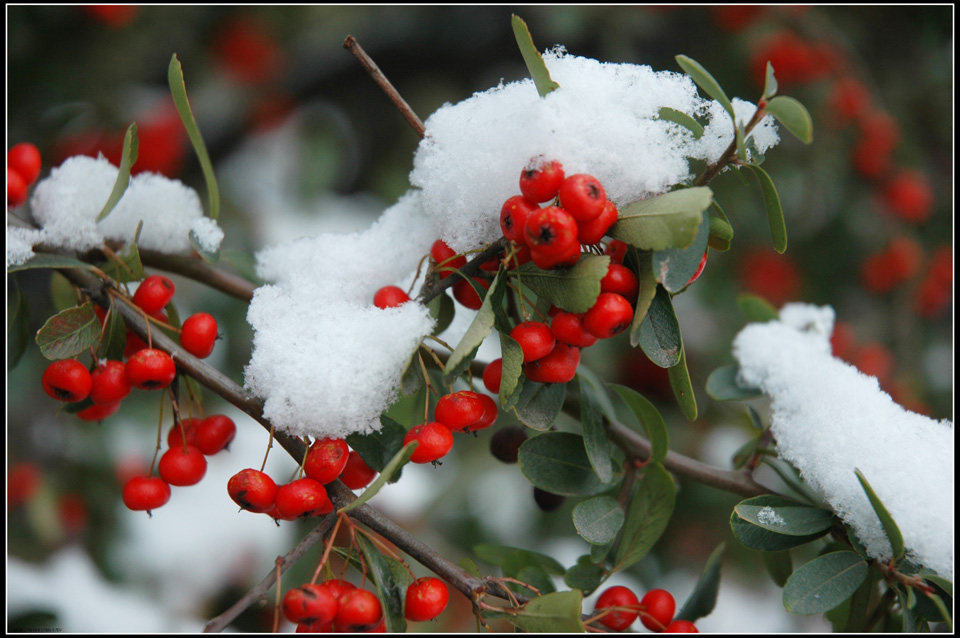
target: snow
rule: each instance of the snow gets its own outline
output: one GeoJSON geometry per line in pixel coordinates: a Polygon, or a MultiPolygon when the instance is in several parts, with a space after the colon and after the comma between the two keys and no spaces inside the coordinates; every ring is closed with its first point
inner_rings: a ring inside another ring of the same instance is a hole
{"type": "Polygon", "coordinates": [[[953,580],[954,468],[953,464],[954,436],[952,421],[939,421],[905,410],[880,389],[878,381],[831,355],[829,339],[835,321],[833,308],[790,303],[781,310],[779,321],[747,325],[734,340],[733,352],[740,365],[740,381],[747,386],[758,387],[772,398],[771,426],[780,456],[797,468],[808,485],[856,532],[870,556],[885,561],[892,556],[891,546],[853,470],[859,469],[899,526],[911,559],[947,578],[953,580]]]}
{"type": "Polygon", "coordinates": [[[126,241],[133,239],[138,225],[142,220],[143,226],[139,239],[139,247],[167,253],[192,252],[189,236],[192,230],[202,250],[213,252],[218,249],[223,238],[223,232],[214,220],[205,217],[197,192],[180,182],[154,173],[142,173],[131,178],[123,197],[104,220],[97,222],[97,218],[113,189],[119,170],[103,157],[74,156],[68,159],[37,185],[29,203],[33,217],[41,228],[38,233],[13,232],[16,250],[7,256],[8,266],[20,263],[32,255],[24,246],[42,243],[82,252],[100,247],[105,240],[126,241]]]}

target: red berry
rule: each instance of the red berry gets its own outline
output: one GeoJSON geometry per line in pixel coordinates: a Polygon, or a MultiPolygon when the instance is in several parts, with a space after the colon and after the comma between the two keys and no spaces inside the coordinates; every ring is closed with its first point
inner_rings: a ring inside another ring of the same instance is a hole
{"type": "Polygon", "coordinates": [[[54,399],[65,402],[75,402],[80,401],[88,397],[92,388],[92,381],[91,374],[84,365],[73,359],[66,359],[51,363],[46,369],[42,377],[42,386],[46,393],[54,399]]]}
{"type": "Polygon", "coordinates": [[[484,368],[483,375],[483,383],[487,390],[493,393],[499,393],[502,376],[502,357],[491,362],[484,368]]]}
{"type": "Polygon", "coordinates": [[[187,486],[194,485],[200,482],[206,472],[207,462],[202,452],[194,446],[188,444],[171,448],[161,456],[158,466],[159,474],[167,484],[178,486],[187,486]]]}
{"type": "Polygon", "coordinates": [[[590,333],[602,339],[614,337],[628,327],[633,317],[633,309],[629,301],[621,295],[615,293],[603,292],[598,297],[593,307],[585,313],[583,321],[584,328],[590,333]]]}
{"type": "Polygon", "coordinates": [[[218,333],[217,321],[209,313],[197,313],[185,320],[181,328],[180,339],[181,346],[191,354],[198,358],[205,358],[212,353],[218,333]]]}
{"type": "Polygon", "coordinates": [[[161,312],[172,298],[175,292],[175,287],[172,281],[166,277],[158,275],[150,275],[138,287],[133,296],[133,302],[145,312],[151,315],[161,312]]]}
{"type": "Polygon", "coordinates": [[[75,536],[83,532],[87,525],[89,517],[88,509],[85,500],[78,494],[69,493],[59,497],[56,505],[58,518],[64,530],[68,535],[75,536]]]}
{"type": "Polygon", "coordinates": [[[622,265],[611,262],[608,268],[608,273],[600,280],[601,293],[607,292],[620,294],[628,300],[637,298],[639,287],[638,277],[628,268],[622,265]]]}
{"type": "Polygon", "coordinates": [[[319,585],[326,590],[338,601],[341,599],[344,594],[357,589],[357,587],[348,581],[337,579],[328,579],[319,585]]]}
{"type": "Polygon", "coordinates": [[[555,160],[546,163],[542,157],[533,159],[521,173],[519,183],[520,189],[524,197],[532,202],[539,203],[550,201],[556,197],[564,180],[565,175],[561,163],[555,160]]]}
{"type": "Polygon", "coordinates": [[[175,422],[168,432],[167,441],[169,449],[178,446],[183,446],[185,438],[187,444],[196,446],[196,435],[197,427],[201,424],[202,420],[197,418],[189,418],[185,419],[180,419],[179,423],[175,422]]]}
{"type": "Polygon", "coordinates": [[[597,343],[598,338],[586,330],[583,325],[584,314],[576,314],[563,311],[559,311],[553,318],[550,329],[557,341],[570,345],[582,348],[591,346],[597,343]]]}
{"type": "Polygon", "coordinates": [[[306,584],[290,590],[283,596],[282,607],[284,616],[291,622],[308,624],[329,622],[336,616],[338,608],[338,602],[328,590],[316,584],[306,584]]]}
{"type": "Polygon", "coordinates": [[[40,467],[36,463],[29,461],[22,461],[10,467],[7,477],[7,507],[13,509],[31,500],[39,488],[42,481],[42,475],[40,467]]]}
{"type": "Polygon", "coordinates": [[[228,76],[239,82],[253,84],[267,81],[276,76],[283,66],[284,62],[282,49],[267,30],[263,22],[251,16],[242,15],[229,20],[215,36],[213,51],[218,62],[228,76]]]}
{"type": "Polygon", "coordinates": [[[524,228],[526,242],[531,248],[536,264],[536,253],[547,256],[567,255],[573,245],[578,245],[576,220],[569,212],[560,207],[550,206],[532,212],[528,218],[524,228]]]}
{"type": "Polygon", "coordinates": [[[892,154],[899,141],[899,125],[888,113],[877,111],[863,116],[859,120],[861,136],[855,144],[852,154],[852,161],[856,170],[862,175],[869,178],[879,178],[891,168],[892,154]]]}
{"type": "Polygon", "coordinates": [[[305,477],[279,487],[275,499],[276,512],[279,517],[285,520],[323,515],[332,511],[333,507],[322,484],[311,478],[305,477]]]}
{"type": "Polygon", "coordinates": [[[609,255],[612,263],[622,264],[626,255],[628,245],[624,242],[620,240],[612,239],[607,245],[604,251],[604,254],[609,255]]]}
{"type": "Polygon", "coordinates": [[[232,419],[224,415],[213,415],[203,420],[196,428],[195,435],[195,446],[205,455],[213,455],[226,448],[234,438],[236,434],[236,426],[232,419]]]}
{"type": "Polygon", "coordinates": [[[266,473],[253,469],[243,469],[228,480],[228,492],[233,501],[246,510],[257,513],[263,513],[268,511],[273,507],[278,488],[273,480],[266,473]]]}
{"type": "Polygon", "coordinates": [[[686,285],[688,286],[696,280],[702,273],[705,267],[706,262],[709,249],[706,249],[702,257],[698,267],[695,272],[688,281],[686,285]]]}
{"type": "Polygon", "coordinates": [[[664,629],[664,633],[700,633],[696,627],[692,622],[685,620],[676,620],[671,623],[664,629]]]}
{"type": "Polygon", "coordinates": [[[382,617],[382,608],[379,600],[372,592],[362,589],[356,589],[345,593],[339,600],[339,608],[336,613],[334,624],[335,631],[339,633],[361,632],[376,628],[382,617]]]}
{"type": "Polygon", "coordinates": [[[539,206],[535,203],[522,196],[512,196],[503,204],[500,215],[500,224],[504,237],[518,244],[526,245],[526,238],[524,234],[525,225],[531,213],[539,210],[539,206]]]}
{"type": "Polygon", "coordinates": [[[403,441],[404,446],[413,441],[418,441],[418,446],[409,459],[414,463],[423,464],[435,461],[443,457],[453,448],[453,437],[450,429],[440,422],[429,422],[413,428],[407,433],[403,441]]]}
{"type": "Polygon", "coordinates": [[[576,174],[565,179],[559,189],[560,205],[579,222],[588,221],[596,218],[602,213],[606,202],[606,195],[602,185],[595,177],[585,174],[576,174]]]}
{"type": "Polygon", "coordinates": [[[122,499],[125,505],[133,511],[148,511],[160,507],[169,501],[171,494],[170,486],[161,478],[150,476],[136,476],[129,480],[123,488],[122,499]]]}
{"type": "Polygon", "coordinates": [[[438,401],[434,413],[435,421],[439,422],[452,431],[464,429],[480,420],[484,416],[485,407],[478,393],[471,391],[460,391],[442,396],[438,401]]]}
{"type": "Polygon", "coordinates": [[[863,114],[870,105],[871,99],[870,92],[862,82],[852,77],[846,77],[838,80],[829,99],[830,107],[841,123],[855,120],[863,114]]]}
{"type": "Polygon", "coordinates": [[[338,478],[346,465],[349,455],[349,447],[343,439],[322,439],[314,442],[308,451],[304,465],[304,472],[306,476],[324,485],[332,482],[338,478]]]}
{"type": "Polygon", "coordinates": [[[449,599],[449,590],[444,582],[434,577],[423,577],[416,580],[408,586],[405,599],[404,616],[407,620],[416,621],[428,621],[437,617],[447,606],[449,599]]]}
{"type": "Polygon", "coordinates": [[[139,5],[83,5],[78,7],[92,17],[112,28],[120,28],[130,22],[136,15],[139,10],[139,5]]]}
{"type": "Polygon", "coordinates": [[[467,263],[466,257],[462,255],[458,255],[442,240],[436,240],[432,246],[431,251],[431,255],[435,263],[442,279],[453,273],[452,268],[460,268],[467,263]]]}
{"type": "Polygon", "coordinates": [[[598,597],[595,607],[596,611],[614,607],[631,609],[618,609],[607,614],[599,619],[600,624],[615,631],[622,631],[629,627],[636,619],[638,615],[637,606],[639,602],[635,594],[628,588],[621,586],[614,586],[607,589],[598,597]]]}
{"type": "Polygon", "coordinates": [[[545,323],[534,321],[526,321],[515,326],[510,332],[510,336],[519,343],[523,354],[523,361],[527,363],[538,360],[550,354],[555,346],[556,340],[550,329],[545,323]]]}
{"type": "Polygon", "coordinates": [[[16,171],[8,167],[7,172],[8,208],[15,208],[26,202],[28,195],[28,186],[21,175],[16,171]]]}
{"type": "Polygon", "coordinates": [[[664,589],[655,589],[647,592],[639,602],[644,613],[641,613],[641,621],[645,627],[656,632],[662,632],[672,622],[676,607],[674,597],[664,589]]]}
{"type": "Polygon", "coordinates": [[[876,293],[883,293],[891,290],[916,275],[920,268],[923,255],[922,247],[915,241],[906,237],[899,237],[892,240],[885,250],[869,257],[863,262],[861,270],[861,278],[865,287],[870,291],[876,293]]]}
{"type": "Polygon", "coordinates": [[[565,252],[557,254],[545,253],[533,248],[530,252],[532,261],[536,264],[538,268],[545,270],[560,266],[571,266],[577,262],[581,253],[579,242],[574,241],[565,252]]]}
{"type": "Polygon", "coordinates": [[[8,151],[7,160],[8,171],[10,169],[16,171],[20,175],[27,186],[32,185],[36,180],[41,170],[42,161],[40,152],[33,144],[24,142],[16,144],[8,151]]]}
{"type": "Polygon", "coordinates": [[[339,478],[349,489],[354,490],[363,488],[370,484],[378,473],[368,466],[357,451],[350,451],[347,462],[339,478]]]}
{"type": "MultiPolygon", "coordinates": [[[[461,280],[453,285],[453,291],[455,299],[460,303],[466,307],[473,310],[478,310],[482,306],[483,300],[476,290],[473,285],[466,280],[461,280]]],[[[482,288],[488,290],[490,283],[481,278],[475,277],[471,279],[482,288]]]]}
{"type": "Polygon", "coordinates": [[[892,212],[903,221],[910,223],[920,223],[926,220],[932,212],[934,204],[934,197],[932,188],[927,178],[919,172],[913,171],[903,171],[893,177],[886,185],[883,192],[885,203],[892,212]]]}
{"type": "Polygon", "coordinates": [[[77,417],[85,421],[98,422],[102,421],[116,413],[120,408],[122,402],[117,402],[113,404],[105,404],[101,405],[95,404],[81,410],[76,413],[77,417]]]}
{"type": "Polygon", "coordinates": [[[404,290],[396,286],[385,286],[376,291],[373,300],[374,305],[378,308],[383,309],[397,307],[404,303],[410,301],[410,298],[404,290]]]}
{"type": "Polygon", "coordinates": [[[150,348],[141,350],[132,355],[126,363],[126,373],[128,382],[134,387],[148,390],[165,388],[172,382],[176,374],[176,367],[170,355],[160,350],[150,348]]]}
{"type": "Polygon", "coordinates": [[[123,362],[110,360],[98,365],[90,375],[92,383],[90,398],[95,404],[100,405],[114,404],[120,401],[130,393],[131,387],[126,377],[126,368],[123,362]]]}
{"type": "Polygon", "coordinates": [[[531,363],[525,364],[525,375],[529,380],[540,383],[565,383],[570,381],[574,378],[580,359],[580,349],[563,343],[558,342],[551,353],[545,357],[531,363]]]}
{"type": "Polygon", "coordinates": [[[799,292],[801,284],[801,277],[798,269],[791,260],[784,255],[779,255],[772,251],[764,250],[754,250],[747,253],[740,263],[738,271],[744,286],[748,292],[758,295],[778,307],[795,298],[799,292]]]}
{"type": "Polygon", "coordinates": [[[600,242],[612,225],[618,221],[619,213],[615,205],[611,201],[607,200],[602,211],[596,218],[585,221],[578,221],[578,237],[581,244],[595,244],[600,242]]]}
{"type": "Polygon", "coordinates": [[[476,422],[468,426],[468,431],[476,431],[490,427],[495,423],[498,416],[498,407],[496,401],[488,395],[484,394],[478,394],[484,406],[484,412],[482,417],[476,422]]]}

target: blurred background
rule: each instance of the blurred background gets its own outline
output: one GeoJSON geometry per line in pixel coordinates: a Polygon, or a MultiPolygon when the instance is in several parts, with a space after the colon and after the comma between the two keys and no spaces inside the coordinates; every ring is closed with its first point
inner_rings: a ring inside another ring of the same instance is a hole
{"type": "MultiPolygon", "coordinates": [[[[751,434],[744,403],[714,404],[702,389],[710,371],[731,361],[730,342],[745,322],[734,300],[742,292],[760,295],[778,307],[789,300],[832,305],[838,313],[833,352],[872,376],[903,406],[936,418],[953,418],[953,8],[949,6],[465,7],[211,7],[206,6],[7,6],[7,147],[26,140],[40,147],[44,176],[68,156],[101,153],[117,162],[126,126],[136,120],[141,138],[137,171],[158,171],[205,192],[202,174],[168,96],[166,69],[174,52],[183,66],[188,96],[221,181],[224,267],[248,274],[258,249],[307,234],[364,229],[406,190],[418,138],[342,43],[354,35],[423,120],[443,104],[527,75],[510,27],[511,12],[524,17],[540,50],[561,43],[573,54],[679,72],[674,55],[687,54],[710,70],[730,96],[757,101],[766,60],[772,61],[782,93],[802,100],[814,119],[814,143],[806,147],[787,134],[764,166],[780,190],[791,244],[783,256],[772,248],[760,191],[726,172],[710,184],[736,232],[730,252],[711,252],[701,279],[675,301],[701,417],[690,424],[676,408],[664,373],[621,338],[586,351],[583,363],[610,381],[631,385],[656,403],[669,425],[672,449],[725,468],[751,434]]],[[[172,501],[151,518],[126,510],[119,499],[123,478],[149,465],[156,442],[159,398],[136,390],[118,413],[98,425],[61,412],[39,387],[45,361],[33,346],[7,375],[8,628],[59,627],[66,631],[197,631],[269,572],[275,556],[287,552],[311,526],[237,512],[223,488],[230,475],[245,467],[259,467],[268,437],[252,420],[212,396],[204,396],[206,413],[226,413],[237,421],[239,434],[230,451],[212,458],[206,479],[196,487],[175,489],[172,501]]],[[[481,541],[546,552],[568,567],[589,549],[570,524],[571,501],[542,512],[518,469],[489,455],[489,429],[438,468],[411,467],[374,502],[410,531],[456,561],[481,541]]],[[[727,524],[737,497],[681,479],[676,514],[651,556],[610,584],[670,589],[682,604],[715,546],[726,541],[718,610],[697,624],[704,631],[820,631],[830,627],[823,619],[787,615],[756,553],[739,546],[727,524]]],[[[217,317],[224,338],[208,361],[241,384],[252,338],[243,303],[174,275],[180,316],[205,310],[217,317]]],[[[43,270],[8,275],[8,307],[14,278],[26,296],[31,336],[64,302],[63,283],[43,270]]],[[[411,631],[457,631],[474,629],[467,602],[457,596],[437,622],[411,624],[411,631]]],[[[242,615],[235,630],[270,630],[270,605],[242,615]]],[[[309,579],[320,555],[315,549],[284,580],[292,586],[309,579]]],[[[267,465],[278,477],[295,469],[275,452],[267,465]]],[[[13,213],[30,219],[28,204],[13,213]]]]}

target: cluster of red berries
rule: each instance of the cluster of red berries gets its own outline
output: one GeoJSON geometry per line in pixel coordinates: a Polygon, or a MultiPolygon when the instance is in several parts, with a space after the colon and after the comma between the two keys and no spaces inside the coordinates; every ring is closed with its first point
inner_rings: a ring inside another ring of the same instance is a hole
{"type": "Polygon", "coordinates": [[[453,432],[474,432],[493,426],[498,416],[498,408],[495,400],[486,394],[465,390],[445,395],[438,400],[434,410],[434,420],[414,427],[405,435],[403,445],[415,441],[419,443],[411,456],[411,462],[421,464],[436,462],[451,450],[454,442],[453,432]]]}
{"type": "Polygon", "coordinates": [[[650,590],[640,599],[628,588],[621,586],[614,586],[605,590],[596,600],[595,611],[600,612],[611,609],[596,618],[606,628],[616,631],[624,631],[639,617],[646,628],[654,632],[673,633],[700,633],[694,624],[685,620],[674,620],[676,605],[674,598],[668,591],[661,589],[650,590]]]}
{"type": "MultiPolygon", "coordinates": [[[[9,467],[7,475],[7,506],[10,511],[25,505],[36,497],[40,491],[44,481],[41,467],[33,461],[21,461],[13,464],[9,467]]],[[[55,506],[57,517],[61,529],[67,537],[77,536],[86,528],[89,517],[88,508],[84,499],[80,494],[69,492],[57,493],[55,506]]]]}
{"type": "Polygon", "coordinates": [[[151,511],[167,503],[171,496],[170,486],[182,487],[196,485],[205,476],[207,465],[206,457],[223,451],[235,437],[236,427],[232,419],[224,415],[214,415],[204,419],[189,418],[174,424],[167,436],[168,450],[161,456],[158,466],[159,476],[134,476],[125,483],[122,495],[124,504],[133,511],[151,511]]]}
{"type": "Polygon", "coordinates": [[[28,190],[36,181],[41,170],[41,155],[37,147],[30,143],[23,142],[15,145],[8,150],[7,161],[7,171],[8,209],[18,207],[26,201],[28,194],[28,190]]]}
{"type": "Polygon", "coordinates": [[[241,508],[256,513],[265,513],[276,519],[287,520],[324,515],[332,511],[333,507],[324,486],[339,478],[350,489],[358,489],[368,486],[377,473],[367,465],[356,451],[351,451],[343,439],[323,439],[314,442],[308,451],[303,466],[305,476],[280,486],[266,473],[250,468],[242,470],[228,480],[227,490],[230,496],[241,508]]]}
{"type": "Polygon", "coordinates": [[[861,280],[865,289],[872,293],[879,294],[888,292],[914,277],[919,271],[923,255],[922,247],[910,237],[895,237],[883,251],[874,254],[865,259],[861,266],[861,280]]]}

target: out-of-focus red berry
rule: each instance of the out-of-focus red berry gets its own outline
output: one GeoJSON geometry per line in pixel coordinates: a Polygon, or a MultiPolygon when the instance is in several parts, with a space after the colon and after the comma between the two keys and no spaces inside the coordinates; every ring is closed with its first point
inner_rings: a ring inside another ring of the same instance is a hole
{"type": "Polygon", "coordinates": [[[245,15],[232,19],[222,26],[214,41],[213,52],[216,59],[226,74],[237,82],[251,84],[262,83],[276,77],[281,72],[285,62],[283,52],[275,39],[264,26],[263,21],[254,19],[253,16],[245,15]]]}
{"type": "Polygon", "coordinates": [[[801,288],[801,279],[799,271],[790,258],[770,250],[754,249],[744,254],[738,269],[740,280],[746,291],[759,296],[778,307],[789,301],[795,300],[801,288]]]}
{"type": "Polygon", "coordinates": [[[828,102],[830,110],[840,123],[846,123],[858,119],[869,108],[871,101],[870,92],[861,81],[851,77],[845,77],[838,80],[834,86],[828,102]]]}
{"type": "Polygon", "coordinates": [[[884,187],[883,192],[884,201],[892,213],[902,220],[909,223],[920,223],[928,219],[933,210],[934,200],[933,191],[928,179],[921,173],[914,171],[902,171],[890,179],[884,187]]]}
{"type": "Polygon", "coordinates": [[[807,82],[821,78],[831,70],[832,64],[829,53],[821,47],[802,40],[797,34],[787,31],[781,31],[763,42],[754,52],[751,58],[751,66],[757,86],[764,86],[768,61],[772,64],[778,83],[781,88],[807,82]]]}
{"type": "Polygon", "coordinates": [[[130,23],[136,16],[140,7],[136,5],[83,5],[78,7],[89,16],[111,28],[118,29],[130,23]]]}
{"type": "Polygon", "coordinates": [[[724,30],[730,32],[735,32],[740,31],[748,27],[755,22],[767,11],[768,7],[759,5],[718,5],[710,8],[713,17],[719,27],[724,30]]]}

